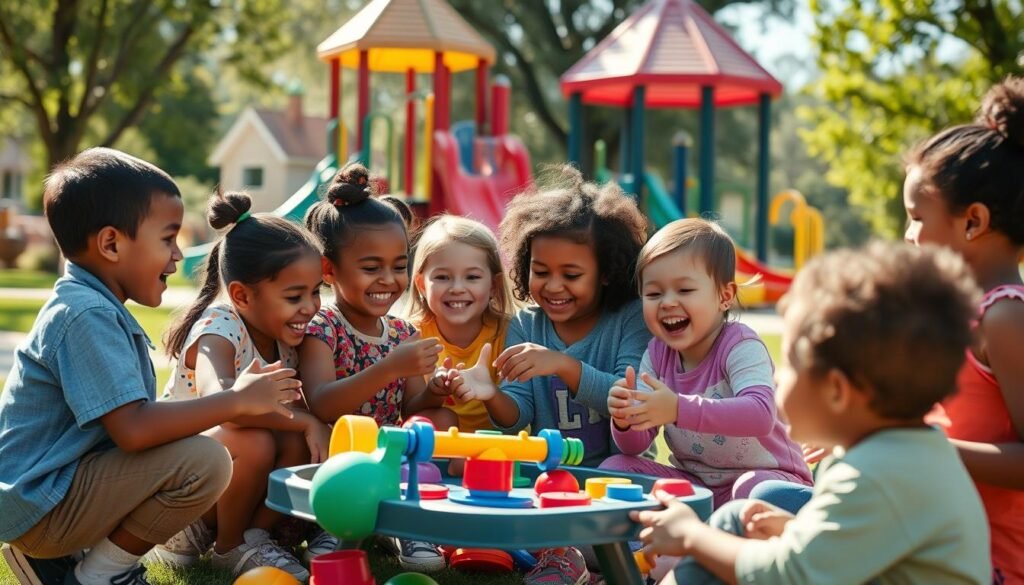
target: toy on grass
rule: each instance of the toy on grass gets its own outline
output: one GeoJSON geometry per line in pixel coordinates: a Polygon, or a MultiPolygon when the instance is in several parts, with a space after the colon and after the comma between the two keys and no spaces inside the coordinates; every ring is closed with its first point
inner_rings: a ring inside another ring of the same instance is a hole
{"type": "Polygon", "coordinates": [[[299,581],[289,573],[277,568],[264,566],[251,569],[240,576],[234,581],[234,585],[300,585],[299,581]]]}
{"type": "Polygon", "coordinates": [[[402,573],[393,577],[386,582],[385,585],[439,585],[435,580],[428,576],[420,573],[402,573]]]}
{"type": "Polygon", "coordinates": [[[359,540],[371,534],[376,523],[379,504],[384,500],[401,498],[400,469],[403,456],[409,464],[405,500],[420,500],[419,464],[434,458],[466,458],[463,484],[469,493],[459,494],[459,503],[492,507],[524,507],[522,500],[532,507],[531,499],[511,497],[514,461],[534,462],[544,471],[555,470],[560,464],[577,465],[583,460],[583,444],[578,439],[563,438],[557,430],[545,429],[533,438],[524,431],[515,436],[460,432],[455,428],[436,432],[430,424],[416,420],[406,428],[385,427],[378,429],[373,418],[345,415],[336,422],[331,438],[330,457],[314,474],[309,493],[310,506],[324,530],[343,540],[359,540]]]}
{"type": "Polygon", "coordinates": [[[311,578],[309,585],[374,585],[375,583],[371,573],[366,552],[361,550],[343,550],[317,556],[312,559],[310,565],[311,578]]]}

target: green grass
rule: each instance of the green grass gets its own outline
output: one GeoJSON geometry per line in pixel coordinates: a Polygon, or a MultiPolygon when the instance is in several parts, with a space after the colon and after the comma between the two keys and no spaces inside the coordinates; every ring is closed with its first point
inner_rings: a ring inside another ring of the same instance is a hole
{"type": "Polygon", "coordinates": [[[58,277],[57,274],[43,271],[16,269],[0,269],[0,288],[51,288],[58,277]]]}
{"type": "MultiPolygon", "coordinates": [[[[0,303],[0,331],[12,331],[25,333],[29,332],[45,301],[38,299],[1,298],[0,303]]],[[[145,307],[132,304],[127,307],[153,342],[160,348],[160,341],[171,320],[171,309],[145,307]]]]}

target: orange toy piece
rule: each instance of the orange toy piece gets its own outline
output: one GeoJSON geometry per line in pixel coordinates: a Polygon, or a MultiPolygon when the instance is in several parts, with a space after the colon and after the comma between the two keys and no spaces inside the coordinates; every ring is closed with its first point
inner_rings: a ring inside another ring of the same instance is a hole
{"type": "Polygon", "coordinates": [[[240,576],[234,581],[234,585],[300,585],[299,581],[288,573],[280,569],[272,567],[258,567],[248,571],[240,576]]]}

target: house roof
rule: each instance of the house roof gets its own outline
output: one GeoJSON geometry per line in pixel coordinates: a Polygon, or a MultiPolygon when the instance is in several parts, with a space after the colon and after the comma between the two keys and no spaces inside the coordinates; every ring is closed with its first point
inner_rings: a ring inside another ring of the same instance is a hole
{"type": "Polygon", "coordinates": [[[566,96],[580,92],[584,103],[626,107],[631,105],[633,88],[640,85],[646,88],[646,107],[699,108],[702,86],[715,86],[715,106],[737,106],[757,103],[761,94],[781,95],[782,85],[737,44],[721,26],[693,0],[652,0],[640,8],[561,76],[561,89],[566,96]]]}
{"type": "Polygon", "coordinates": [[[435,63],[434,52],[443,52],[446,66],[454,72],[476,68],[480,59],[493,64],[496,53],[494,48],[444,0],[373,0],[317,47],[318,57],[327,62],[339,57],[342,65],[349,68],[358,68],[360,51],[367,50],[370,71],[404,72],[411,68],[418,72],[433,72],[435,63]]]}
{"type": "Polygon", "coordinates": [[[327,128],[328,120],[323,117],[302,115],[302,124],[296,125],[289,122],[286,111],[246,108],[208,158],[211,165],[220,166],[227,155],[241,137],[246,126],[252,125],[268,144],[277,159],[283,162],[307,162],[315,164],[326,154],[327,128]]]}

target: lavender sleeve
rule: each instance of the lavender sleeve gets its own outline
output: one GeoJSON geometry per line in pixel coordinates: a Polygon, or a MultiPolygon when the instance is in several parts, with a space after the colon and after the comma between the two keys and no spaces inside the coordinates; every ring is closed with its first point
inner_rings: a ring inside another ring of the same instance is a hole
{"type": "MultiPolygon", "coordinates": [[[[640,455],[646,451],[654,440],[659,429],[650,429],[645,431],[621,430],[616,427],[614,422],[610,422],[613,440],[620,451],[626,455],[640,455]]],[[[639,380],[642,373],[646,373],[654,378],[658,376],[654,370],[649,350],[644,350],[637,376],[637,383],[640,390],[650,392],[651,388],[639,380]]]]}
{"type": "Polygon", "coordinates": [[[774,400],[773,371],[771,359],[763,343],[758,339],[747,339],[735,345],[726,358],[726,378],[734,392],[734,396],[720,399],[707,398],[701,395],[679,395],[677,427],[693,431],[731,436],[760,437],[769,435],[773,430],[776,418],[776,409],[774,400]]]}

